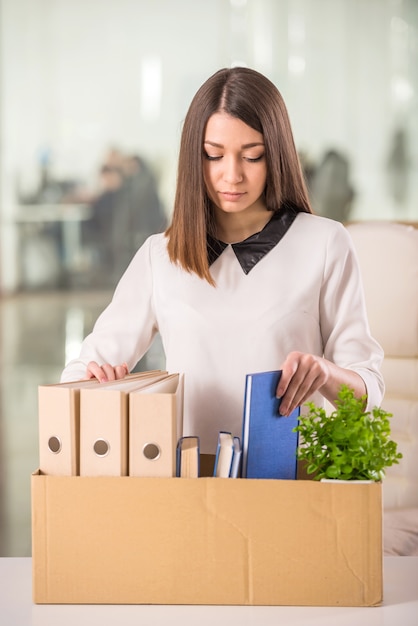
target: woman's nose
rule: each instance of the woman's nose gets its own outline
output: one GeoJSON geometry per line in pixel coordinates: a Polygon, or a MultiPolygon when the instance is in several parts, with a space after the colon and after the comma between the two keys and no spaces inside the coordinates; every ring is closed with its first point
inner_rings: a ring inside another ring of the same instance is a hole
{"type": "Polygon", "coordinates": [[[243,177],[242,167],[240,162],[236,158],[224,159],[224,181],[233,184],[239,183],[238,182],[242,181],[243,177]]]}

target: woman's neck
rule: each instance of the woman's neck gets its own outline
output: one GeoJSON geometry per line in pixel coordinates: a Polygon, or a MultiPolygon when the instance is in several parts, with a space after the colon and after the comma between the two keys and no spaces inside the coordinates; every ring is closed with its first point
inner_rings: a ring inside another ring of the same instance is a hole
{"type": "Polygon", "coordinates": [[[240,214],[222,213],[216,215],[216,235],[219,240],[229,244],[241,242],[256,233],[261,231],[270,220],[273,214],[267,210],[258,212],[251,216],[240,214]]]}

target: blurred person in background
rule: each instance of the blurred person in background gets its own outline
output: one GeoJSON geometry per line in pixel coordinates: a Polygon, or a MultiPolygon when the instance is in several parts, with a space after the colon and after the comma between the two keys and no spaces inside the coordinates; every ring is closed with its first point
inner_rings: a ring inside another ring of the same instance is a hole
{"type": "Polygon", "coordinates": [[[388,156],[386,165],[387,181],[389,193],[391,198],[394,202],[396,210],[406,206],[408,202],[409,180],[411,161],[408,148],[407,135],[403,128],[399,128],[394,131],[388,156]]]}
{"type": "Polygon", "coordinates": [[[321,161],[311,176],[310,187],[310,195],[314,211],[323,216],[339,221],[343,223],[348,221],[352,208],[355,193],[350,178],[350,167],[348,159],[341,153],[336,150],[329,150],[324,155],[321,161]]]}
{"type": "Polygon", "coordinates": [[[164,230],[166,226],[166,217],[158,192],[157,182],[153,172],[144,159],[136,155],[127,155],[116,149],[111,149],[106,156],[100,170],[99,191],[91,201],[92,216],[83,226],[83,243],[89,250],[92,259],[93,269],[91,280],[96,286],[113,288],[116,284],[137,250],[149,235],[164,230]]]}

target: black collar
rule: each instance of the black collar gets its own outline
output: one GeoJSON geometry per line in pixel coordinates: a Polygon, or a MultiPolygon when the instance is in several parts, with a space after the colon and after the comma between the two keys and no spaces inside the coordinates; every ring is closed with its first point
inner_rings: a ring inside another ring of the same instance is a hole
{"type": "MultiPolygon", "coordinates": [[[[289,229],[300,209],[294,206],[283,205],[279,211],[273,213],[271,218],[261,231],[252,235],[241,242],[230,244],[245,274],[248,274],[255,265],[270,251],[275,247],[289,229]]],[[[219,257],[228,245],[208,234],[207,239],[207,249],[209,266],[213,264],[215,260],[219,257]]]]}

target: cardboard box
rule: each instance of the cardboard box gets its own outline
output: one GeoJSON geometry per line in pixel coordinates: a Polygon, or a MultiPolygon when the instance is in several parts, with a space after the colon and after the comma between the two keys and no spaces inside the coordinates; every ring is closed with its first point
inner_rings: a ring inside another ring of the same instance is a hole
{"type": "Polygon", "coordinates": [[[382,484],[335,484],[301,480],[295,481],[206,478],[72,477],[46,476],[38,472],[32,475],[33,595],[35,603],[169,604],[374,606],[382,602],[382,484]]]}

